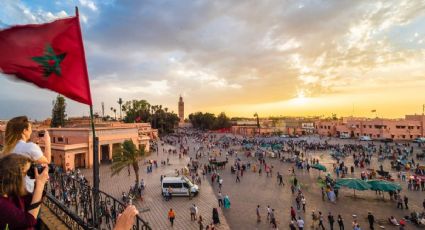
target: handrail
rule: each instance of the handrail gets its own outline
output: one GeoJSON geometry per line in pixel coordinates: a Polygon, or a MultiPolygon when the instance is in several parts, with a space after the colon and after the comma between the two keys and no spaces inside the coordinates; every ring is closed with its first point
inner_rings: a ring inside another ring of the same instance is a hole
{"type": "MultiPolygon", "coordinates": [[[[60,219],[69,227],[72,229],[108,229],[112,230],[119,213],[120,213],[125,209],[126,205],[103,191],[97,191],[88,185],[87,181],[76,174],[65,174],[58,171],[51,175],[46,191],[46,198],[44,204],[60,219]],[[99,209],[95,211],[94,204],[97,199],[99,209]],[[94,222],[98,219],[98,223],[94,222]],[[93,218],[97,216],[98,218],[93,218]]],[[[140,216],[136,216],[136,220],[132,229],[136,230],[140,229],[145,230],[151,230],[149,223],[143,220],[140,216]]]]}

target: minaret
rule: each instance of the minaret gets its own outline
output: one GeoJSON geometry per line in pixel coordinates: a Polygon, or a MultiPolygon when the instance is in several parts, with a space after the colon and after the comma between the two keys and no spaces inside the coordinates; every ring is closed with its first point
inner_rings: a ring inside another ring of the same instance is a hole
{"type": "Polygon", "coordinates": [[[182,96],[180,95],[179,101],[178,104],[178,110],[180,121],[182,124],[184,121],[184,104],[182,96]]]}

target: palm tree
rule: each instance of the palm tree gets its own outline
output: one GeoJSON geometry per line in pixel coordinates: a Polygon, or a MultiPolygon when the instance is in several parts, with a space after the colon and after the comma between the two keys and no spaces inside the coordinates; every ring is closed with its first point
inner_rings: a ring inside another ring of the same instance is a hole
{"type": "Polygon", "coordinates": [[[119,104],[120,112],[120,120],[122,120],[122,106],[123,102],[122,98],[118,98],[120,99],[116,102],[119,104]]]}
{"type": "Polygon", "coordinates": [[[123,169],[127,167],[132,166],[136,176],[136,182],[138,185],[139,181],[139,167],[138,162],[144,157],[146,153],[144,144],[143,146],[142,144],[138,150],[132,140],[125,140],[120,146],[120,148],[118,148],[114,151],[113,156],[113,162],[111,167],[111,171],[112,171],[111,177],[115,175],[120,173],[123,169]]]}

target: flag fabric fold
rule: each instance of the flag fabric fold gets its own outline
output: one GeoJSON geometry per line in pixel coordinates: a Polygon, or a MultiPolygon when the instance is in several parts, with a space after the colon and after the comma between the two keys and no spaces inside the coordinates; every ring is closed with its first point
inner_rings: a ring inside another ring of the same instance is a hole
{"type": "Polygon", "coordinates": [[[0,72],[7,74],[13,75],[19,79],[32,83],[42,88],[46,88],[59,93],[71,99],[85,104],[92,105],[92,102],[83,46],[79,22],[79,18],[76,16],[57,20],[49,23],[42,24],[20,25],[11,27],[0,31],[0,72]]]}

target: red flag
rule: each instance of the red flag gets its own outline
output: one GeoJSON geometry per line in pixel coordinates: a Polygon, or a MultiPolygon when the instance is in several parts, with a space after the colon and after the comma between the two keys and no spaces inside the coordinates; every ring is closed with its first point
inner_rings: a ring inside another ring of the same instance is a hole
{"type": "Polygon", "coordinates": [[[46,88],[59,93],[74,100],[85,104],[92,105],[90,89],[79,21],[78,16],[57,20],[51,23],[14,26],[4,30],[0,30],[0,71],[6,74],[11,74],[22,80],[33,83],[42,88],[46,88]]]}

